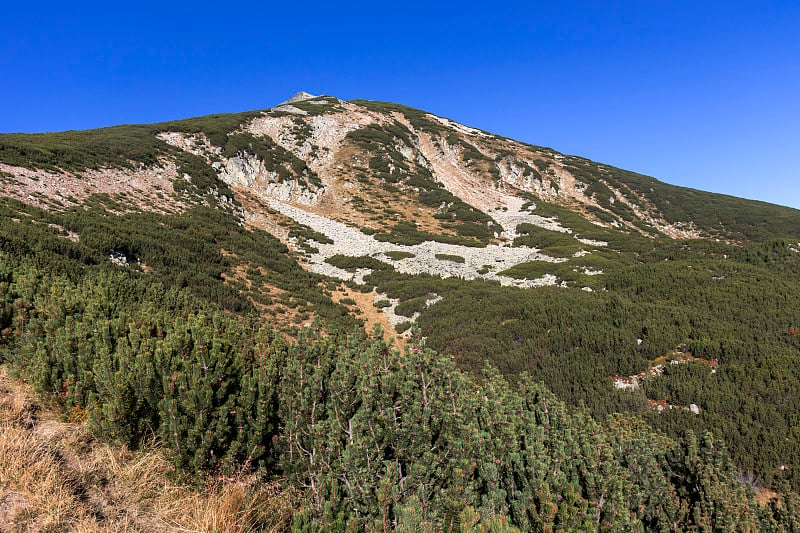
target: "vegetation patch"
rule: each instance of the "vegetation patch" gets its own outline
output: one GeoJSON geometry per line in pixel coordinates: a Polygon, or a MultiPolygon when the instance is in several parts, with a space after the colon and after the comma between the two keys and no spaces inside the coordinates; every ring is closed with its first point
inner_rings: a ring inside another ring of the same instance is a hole
{"type": "Polygon", "coordinates": [[[414,223],[402,221],[393,226],[390,233],[378,233],[374,235],[376,239],[383,242],[390,242],[394,244],[410,246],[420,244],[427,241],[431,241],[475,247],[484,247],[486,244],[476,240],[462,237],[436,233],[432,233],[419,230],[414,223]]]}
{"type": "Polygon", "coordinates": [[[357,257],[338,254],[324,260],[325,262],[342,269],[350,272],[354,272],[359,269],[384,270],[393,270],[392,266],[379,260],[369,256],[359,256],[357,257]]]}
{"type": "Polygon", "coordinates": [[[308,116],[314,116],[321,115],[343,111],[344,109],[335,97],[325,96],[318,97],[291,103],[291,105],[306,112],[308,116]]]}
{"type": "Polygon", "coordinates": [[[402,334],[407,331],[412,327],[412,322],[408,321],[404,321],[395,325],[395,332],[398,334],[402,334]]]}
{"type": "Polygon", "coordinates": [[[586,247],[568,233],[560,232],[540,227],[533,224],[524,223],[517,226],[516,231],[520,236],[516,237],[513,242],[513,246],[525,246],[539,249],[543,254],[555,257],[571,257],[576,253],[586,247]]]}
{"type": "Polygon", "coordinates": [[[417,257],[416,255],[410,252],[403,251],[399,250],[392,250],[384,253],[389,259],[396,261],[404,259],[417,257]]]}
{"type": "MultiPolygon", "coordinates": [[[[572,232],[573,239],[582,238],[597,241],[606,242],[610,248],[626,252],[633,252],[652,248],[654,244],[654,238],[645,237],[635,232],[627,232],[621,229],[606,228],[592,223],[578,213],[567,208],[536,199],[534,213],[547,218],[556,218],[562,227],[569,228],[572,232]]],[[[658,235],[660,239],[665,239],[664,235],[658,235]]]]}
{"type": "Polygon", "coordinates": [[[396,306],[394,312],[400,316],[411,317],[416,313],[423,311],[428,306],[428,302],[434,294],[430,293],[423,296],[417,296],[401,302],[396,306]]]}
{"type": "Polygon", "coordinates": [[[288,233],[288,237],[297,239],[298,245],[308,253],[317,253],[318,249],[312,245],[312,241],[321,244],[332,244],[335,242],[322,233],[302,224],[295,222],[294,221],[288,233]]]}
{"type": "Polygon", "coordinates": [[[351,103],[364,107],[372,111],[389,114],[396,112],[403,114],[415,129],[420,130],[433,135],[450,131],[437,120],[430,118],[428,114],[421,110],[398,104],[387,102],[364,100],[352,100],[351,103]]]}
{"type": "Polygon", "coordinates": [[[441,253],[439,254],[435,254],[436,259],[443,261],[448,261],[458,263],[465,263],[465,258],[461,256],[456,255],[446,254],[441,253]]]}
{"type": "Polygon", "coordinates": [[[385,125],[370,124],[362,128],[348,132],[345,139],[351,143],[370,153],[369,166],[376,177],[389,184],[396,184],[405,179],[408,175],[410,168],[403,155],[398,149],[398,145],[403,145],[411,149],[411,132],[397,121],[385,125]]]}

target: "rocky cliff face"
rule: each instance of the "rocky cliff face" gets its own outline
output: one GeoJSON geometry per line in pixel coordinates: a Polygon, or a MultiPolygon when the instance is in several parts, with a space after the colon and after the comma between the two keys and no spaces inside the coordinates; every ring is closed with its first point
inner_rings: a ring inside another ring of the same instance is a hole
{"type": "MultiPolygon", "coordinates": [[[[436,234],[457,235],[459,224],[481,222],[499,242],[513,240],[520,222],[558,228],[558,223],[535,212],[537,202],[545,202],[570,209],[597,226],[654,236],[660,233],[674,237],[696,237],[702,234],[690,223],[669,222],[641,190],[637,190],[618,180],[603,166],[493,135],[425,112],[398,105],[367,101],[345,102],[333,97],[317,97],[301,91],[282,104],[257,114],[230,131],[226,135],[249,134],[256,140],[267,139],[307,166],[321,181],[313,185],[304,179],[293,179],[265,162],[263,155],[246,149],[231,154],[222,148],[219,134],[213,139],[203,131],[188,130],[179,122],[155,134],[158,140],[185,152],[204,158],[222,181],[265,202],[271,199],[303,206],[310,211],[359,228],[365,226],[379,231],[404,220],[436,234]],[[486,216],[465,216],[469,210],[486,216]]],[[[127,180],[138,179],[135,172],[108,167],[95,171],[96,181],[107,181],[97,190],[112,191],[115,181],[121,190],[127,180]]],[[[19,177],[11,187],[24,199],[31,184],[21,184],[32,171],[5,164],[3,174],[9,177],[19,177]]],[[[175,166],[166,155],[161,164],[139,172],[175,177],[175,166]]],[[[143,191],[141,204],[170,205],[143,191]]],[[[69,172],[48,181],[68,180],[69,172]]]]}

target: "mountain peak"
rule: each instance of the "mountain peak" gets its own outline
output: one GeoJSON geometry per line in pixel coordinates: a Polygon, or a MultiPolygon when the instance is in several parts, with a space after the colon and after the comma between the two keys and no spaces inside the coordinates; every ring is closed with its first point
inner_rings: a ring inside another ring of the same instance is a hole
{"type": "Polygon", "coordinates": [[[279,105],[289,104],[316,98],[316,96],[304,91],[297,92],[288,99],[280,104],[279,105]]]}

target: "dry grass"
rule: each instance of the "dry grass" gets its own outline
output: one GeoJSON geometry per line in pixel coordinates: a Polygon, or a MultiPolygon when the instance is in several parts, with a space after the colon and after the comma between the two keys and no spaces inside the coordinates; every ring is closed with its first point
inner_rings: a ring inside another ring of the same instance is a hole
{"type": "Polygon", "coordinates": [[[781,495],[774,491],[767,488],[761,487],[757,489],[755,496],[755,500],[758,505],[762,507],[769,505],[772,500],[776,500],[779,508],[782,506],[781,499],[781,495]]]}
{"type": "Polygon", "coordinates": [[[281,531],[288,528],[299,499],[295,492],[282,488],[279,483],[262,483],[253,475],[207,480],[199,486],[183,484],[175,481],[174,468],[157,449],[134,452],[94,440],[82,424],[63,422],[52,412],[40,407],[27,387],[9,379],[4,368],[0,367],[0,532],[43,531],[103,532],[112,531],[238,532],[243,531],[281,531]]]}
{"type": "Polygon", "coordinates": [[[365,329],[368,334],[373,333],[375,325],[380,325],[383,332],[383,337],[386,342],[393,343],[394,347],[398,349],[402,352],[404,347],[408,342],[407,338],[396,334],[394,327],[385,313],[380,310],[375,308],[374,301],[375,296],[373,292],[367,293],[356,291],[343,284],[332,293],[332,299],[337,303],[341,303],[342,299],[349,298],[356,302],[356,306],[347,306],[351,313],[361,312],[359,316],[364,322],[365,329]]]}

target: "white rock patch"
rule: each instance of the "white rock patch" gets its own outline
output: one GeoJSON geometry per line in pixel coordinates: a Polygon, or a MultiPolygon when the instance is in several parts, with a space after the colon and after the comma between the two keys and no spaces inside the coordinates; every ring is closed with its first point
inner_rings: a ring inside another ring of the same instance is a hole
{"type": "Polygon", "coordinates": [[[350,273],[329,264],[324,261],[337,254],[353,256],[377,256],[382,259],[387,251],[403,251],[415,256],[390,262],[398,272],[412,274],[429,274],[444,277],[459,277],[466,280],[479,279],[494,280],[505,286],[532,287],[556,284],[555,276],[547,275],[535,280],[515,279],[494,273],[530,261],[562,262],[566,259],[553,258],[537,252],[535,248],[491,245],[481,248],[428,241],[417,245],[407,246],[380,241],[344,224],[290,205],[273,198],[268,201],[271,208],[325,235],[332,240],[333,244],[314,243],[319,251],[309,256],[306,264],[315,272],[345,280],[363,282],[363,272],[350,273]],[[462,257],[465,263],[436,259],[437,253],[462,257]],[[484,274],[478,273],[486,265],[491,265],[493,270],[484,274]]]}

